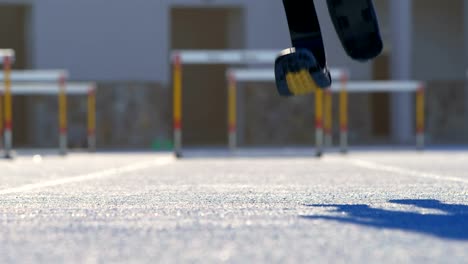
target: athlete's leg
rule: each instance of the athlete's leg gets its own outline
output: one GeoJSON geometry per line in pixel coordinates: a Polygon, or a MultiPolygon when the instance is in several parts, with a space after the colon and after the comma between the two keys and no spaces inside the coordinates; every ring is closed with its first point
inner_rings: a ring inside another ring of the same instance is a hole
{"type": "Polygon", "coordinates": [[[275,71],[277,87],[280,94],[285,96],[311,93],[316,89],[329,87],[331,83],[330,77],[326,65],[326,56],[320,27],[313,0],[283,0],[293,48],[284,50],[277,59],[275,65],[275,71]]]}
{"type": "Polygon", "coordinates": [[[377,17],[372,0],[327,0],[328,7],[333,23],[343,46],[349,56],[356,60],[365,61],[373,58],[379,55],[383,48],[377,17]]]}
{"type": "Polygon", "coordinates": [[[314,55],[320,67],[324,68],[326,62],[324,45],[319,23],[315,7],[313,0],[283,0],[283,2],[286,13],[293,48],[299,49],[303,48],[311,51],[314,55]]]}

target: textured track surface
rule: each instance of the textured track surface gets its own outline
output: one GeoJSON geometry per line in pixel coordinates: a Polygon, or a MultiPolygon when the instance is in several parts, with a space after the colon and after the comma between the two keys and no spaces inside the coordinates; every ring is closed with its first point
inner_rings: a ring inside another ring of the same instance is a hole
{"type": "Polygon", "coordinates": [[[0,263],[133,263],[137,262],[154,263],[188,262],[193,263],[435,263],[466,263],[468,256],[468,151],[439,151],[420,153],[405,151],[393,151],[355,152],[347,157],[332,154],[320,160],[305,156],[305,149],[282,156],[276,152],[241,153],[234,157],[195,154],[177,162],[168,154],[131,153],[113,154],[73,154],[66,158],[21,156],[14,161],[0,161],[0,263]]]}

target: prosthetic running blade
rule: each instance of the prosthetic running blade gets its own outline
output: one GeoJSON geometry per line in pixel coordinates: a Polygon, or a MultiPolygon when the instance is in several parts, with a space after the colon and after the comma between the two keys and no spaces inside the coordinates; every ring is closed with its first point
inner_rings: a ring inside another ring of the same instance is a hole
{"type": "Polygon", "coordinates": [[[372,0],[327,0],[329,12],[336,31],[343,46],[348,55],[352,58],[359,61],[366,61],[374,58],[380,54],[383,48],[383,46],[377,17],[372,0]]]}

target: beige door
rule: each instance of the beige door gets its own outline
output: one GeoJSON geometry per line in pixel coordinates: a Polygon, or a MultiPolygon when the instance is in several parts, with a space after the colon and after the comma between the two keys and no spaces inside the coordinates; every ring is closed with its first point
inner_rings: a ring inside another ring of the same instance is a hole
{"type": "MultiPolygon", "coordinates": [[[[28,36],[27,34],[29,7],[25,5],[0,5],[0,48],[10,48],[14,49],[16,54],[13,69],[25,69],[28,65],[28,55],[27,48],[28,36]]],[[[13,119],[14,133],[13,141],[14,146],[19,147],[29,144],[28,129],[28,103],[29,98],[22,96],[15,96],[13,102],[13,119]]]]}
{"type": "MultiPolygon", "coordinates": [[[[382,138],[388,139],[390,135],[390,93],[373,93],[370,98],[371,98],[372,133],[375,138],[382,138]]],[[[389,64],[390,62],[388,53],[383,53],[373,61],[373,80],[388,80],[390,76],[389,64]]]]}
{"type": "MultiPolygon", "coordinates": [[[[183,67],[183,139],[184,145],[200,146],[215,145],[225,145],[227,140],[226,130],[227,126],[226,113],[227,115],[226,81],[225,77],[226,65],[188,65],[183,67]]],[[[242,17],[242,10],[235,8],[172,8],[171,13],[171,33],[172,49],[217,49],[242,48],[241,31],[242,17]]]]}

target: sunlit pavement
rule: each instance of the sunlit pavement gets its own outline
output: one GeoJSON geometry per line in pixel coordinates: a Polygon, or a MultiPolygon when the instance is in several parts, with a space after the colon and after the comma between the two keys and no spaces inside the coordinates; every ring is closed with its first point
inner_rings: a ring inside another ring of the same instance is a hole
{"type": "Polygon", "coordinates": [[[344,157],[335,152],[320,159],[313,158],[313,150],[271,150],[246,150],[233,154],[211,151],[188,152],[185,159],[175,160],[170,153],[124,153],[72,154],[67,157],[20,155],[14,161],[0,160],[0,263],[127,263],[131,262],[162,263],[182,262],[199,263],[464,263],[468,260],[468,151],[430,151],[422,153],[411,151],[356,151],[344,157]]]}

